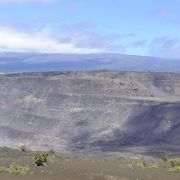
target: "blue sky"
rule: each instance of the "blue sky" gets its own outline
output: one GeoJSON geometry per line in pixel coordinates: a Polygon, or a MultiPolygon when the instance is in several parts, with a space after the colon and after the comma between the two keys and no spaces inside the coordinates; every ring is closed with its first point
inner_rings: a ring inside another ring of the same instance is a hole
{"type": "Polygon", "coordinates": [[[0,0],[0,51],[46,52],[53,53],[102,53],[106,52],[128,54],[155,56],[170,58],[180,58],[180,10],[180,0],[100,0],[0,0]]]}

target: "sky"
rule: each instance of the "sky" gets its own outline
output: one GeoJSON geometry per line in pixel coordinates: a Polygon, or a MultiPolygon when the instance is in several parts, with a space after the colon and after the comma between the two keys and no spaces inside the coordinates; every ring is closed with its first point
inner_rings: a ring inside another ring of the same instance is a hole
{"type": "Polygon", "coordinates": [[[94,0],[0,0],[0,52],[35,52],[58,53],[76,53],[80,54],[89,53],[116,53],[134,55],[151,56],[180,59],[180,0],[94,0]]]}

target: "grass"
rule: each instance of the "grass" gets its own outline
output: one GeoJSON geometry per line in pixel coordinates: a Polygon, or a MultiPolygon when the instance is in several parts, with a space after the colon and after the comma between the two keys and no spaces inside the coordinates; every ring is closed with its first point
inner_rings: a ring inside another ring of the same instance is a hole
{"type": "Polygon", "coordinates": [[[170,161],[171,167],[167,170],[170,172],[180,172],[180,162],[176,160],[172,160],[170,161]]]}
{"type": "Polygon", "coordinates": [[[9,173],[9,168],[3,167],[5,166],[0,166],[0,173],[9,173]]]}
{"type": "Polygon", "coordinates": [[[136,162],[135,163],[135,167],[140,168],[145,168],[146,167],[143,161],[138,161],[136,162]]]}
{"type": "Polygon", "coordinates": [[[180,171],[180,161],[176,159],[166,160],[162,159],[164,160],[160,163],[156,162],[151,163],[145,160],[146,159],[143,159],[139,160],[135,161],[135,162],[133,166],[133,167],[140,168],[146,168],[157,169],[162,168],[166,169],[170,172],[175,172],[179,173],[180,171]]]}
{"type": "Polygon", "coordinates": [[[4,173],[17,174],[27,174],[29,172],[29,168],[24,166],[21,166],[15,163],[11,163],[9,167],[0,166],[0,173],[4,173]]]}
{"type": "Polygon", "coordinates": [[[151,165],[150,163],[148,167],[152,169],[158,169],[159,167],[158,163],[151,163],[151,165]]]}
{"type": "Polygon", "coordinates": [[[134,167],[140,168],[144,168],[157,169],[159,168],[159,164],[155,162],[153,163],[151,163],[145,160],[138,160],[140,161],[136,161],[134,165],[134,167]]]}

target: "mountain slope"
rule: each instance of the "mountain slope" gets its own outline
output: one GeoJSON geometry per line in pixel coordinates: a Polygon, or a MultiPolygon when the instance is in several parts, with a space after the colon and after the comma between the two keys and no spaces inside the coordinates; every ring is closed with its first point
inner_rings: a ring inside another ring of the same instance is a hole
{"type": "Polygon", "coordinates": [[[4,73],[11,72],[44,71],[48,71],[73,70],[71,71],[78,70],[100,70],[104,69],[108,70],[129,71],[141,71],[164,72],[180,72],[180,60],[155,58],[156,57],[126,55],[116,54],[55,54],[21,53],[0,53],[0,72],[4,73]]]}
{"type": "Polygon", "coordinates": [[[0,142],[1,146],[5,146],[18,148],[23,144],[32,149],[53,149],[62,153],[75,152],[118,152],[125,148],[143,147],[148,149],[150,147],[159,148],[167,150],[173,150],[176,148],[179,152],[180,142],[180,78],[180,74],[158,73],[113,72],[103,71],[95,71],[93,72],[74,72],[30,73],[0,75],[0,142]]]}

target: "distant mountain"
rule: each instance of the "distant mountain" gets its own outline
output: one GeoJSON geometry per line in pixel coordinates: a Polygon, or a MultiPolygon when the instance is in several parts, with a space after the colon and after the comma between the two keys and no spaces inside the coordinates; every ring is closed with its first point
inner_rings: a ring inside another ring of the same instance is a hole
{"type": "Polygon", "coordinates": [[[117,54],[55,54],[33,53],[0,53],[0,73],[12,72],[16,72],[47,71],[56,71],[65,70],[63,71],[72,70],[78,71],[81,70],[102,70],[102,69],[106,70],[129,71],[140,71],[163,72],[180,72],[180,60],[176,59],[166,59],[144,56],[125,55],[117,54]]]}

